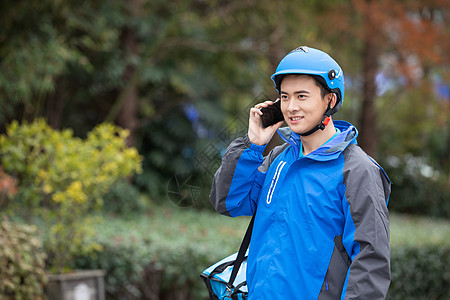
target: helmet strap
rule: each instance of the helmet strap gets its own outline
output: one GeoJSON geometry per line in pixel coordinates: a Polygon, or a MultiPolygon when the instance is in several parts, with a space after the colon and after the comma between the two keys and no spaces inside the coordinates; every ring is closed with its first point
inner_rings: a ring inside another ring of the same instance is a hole
{"type": "Polygon", "coordinates": [[[339,106],[336,104],[332,109],[331,106],[331,99],[328,104],[327,108],[324,114],[321,122],[313,128],[307,132],[298,135],[303,136],[308,136],[320,129],[321,130],[323,131],[328,124],[330,120],[330,116],[336,112],[337,111],[336,107],[339,106]]]}

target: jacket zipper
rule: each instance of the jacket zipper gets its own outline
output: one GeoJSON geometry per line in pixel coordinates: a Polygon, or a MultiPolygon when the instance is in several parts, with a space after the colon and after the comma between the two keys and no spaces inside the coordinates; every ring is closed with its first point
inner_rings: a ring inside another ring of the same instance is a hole
{"type": "Polygon", "coordinates": [[[280,162],[277,167],[273,178],[267,195],[266,203],[269,204],[271,203],[272,199],[273,193],[277,184],[279,177],[280,174],[282,170],[286,163],[287,162],[281,161],[280,162]]]}

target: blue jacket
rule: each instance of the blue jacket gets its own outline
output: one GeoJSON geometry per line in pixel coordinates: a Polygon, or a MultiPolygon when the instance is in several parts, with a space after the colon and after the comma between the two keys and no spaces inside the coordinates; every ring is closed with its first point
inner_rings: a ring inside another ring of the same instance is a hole
{"type": "Polygon", "coordinates": [[[347,122],[335,121],[335,127],[341,130],[339,134],[310,154],[299,158],[300,136],[286,128],[279,129],[287,143],[274,148],[265,158],[262,154],[266,146],[253,145],[247,136],[236,139],[228,148],[223,158],[221,166],[215,174],[210,197],[215,209],[222,214],[230,216],[251,215],[257,209],[247,262],[247,281],[250,299],[385,299],[390,282],[390,260],[389,225],[387,205],[390,193],[390,181],[380,166],[362,151],[356,142],[357,129],[347,122]]]}

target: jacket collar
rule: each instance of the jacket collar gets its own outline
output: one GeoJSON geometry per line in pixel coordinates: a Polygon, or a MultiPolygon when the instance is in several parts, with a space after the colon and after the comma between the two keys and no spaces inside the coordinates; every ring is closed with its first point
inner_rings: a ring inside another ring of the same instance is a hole
{"type": "MultiPolygon", "coordinates": [[[[335,127],[342,131],[330,141],[326,143],[305,157],[320,161],[333,159],[337,158],[340,154],[349,144],[356,143],[356,139],[358,132],[356,128],[351,124],[345,121],[338,121],[340,120],[334,121],[335,127]]],[[[292,146],[293,153],[298,157],[299,152],[301,143],[301,139],[300,135],[296,133],[291,131],[290,127],[284,127],[277,130],[278,133],[283,140],[288,143],[292,146]]]]}

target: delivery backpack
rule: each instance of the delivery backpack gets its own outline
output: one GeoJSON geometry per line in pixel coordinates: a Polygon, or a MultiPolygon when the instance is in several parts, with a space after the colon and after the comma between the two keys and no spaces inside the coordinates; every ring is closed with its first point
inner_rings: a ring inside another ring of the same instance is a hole
{"type": "Polygon", "coordinates": [[[203,271],[200,276],[204,281],[209,292],[210,300],[244,300],[248,299],[248,292],[246,280],[246,273],[248,249],[252,232],[256,211],[255,211],[246,232],[238,252],[231,255],[225,258],[203,271]]]}

